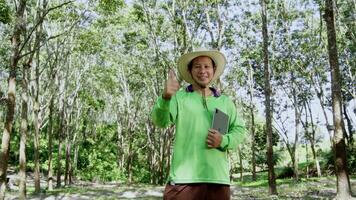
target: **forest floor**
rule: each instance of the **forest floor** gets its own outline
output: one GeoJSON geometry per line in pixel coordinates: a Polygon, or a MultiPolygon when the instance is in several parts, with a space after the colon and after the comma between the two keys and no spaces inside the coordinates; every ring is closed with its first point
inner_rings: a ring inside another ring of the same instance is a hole
{"type": "MultiPolygon", "coordinates": [[[[28,199],[35,200],[41,199],[48,200],[61,200],[74,199],[78,200],[99,199],[142,199],[149,200],[162,199],[164,186],[156,186],[139,184],[131,185],[126,185],[114,183],[108,183],[104,184],[85,182],[77,182],[76,184],[51,191],[47,191],[43,190],[41,194],[33,195],[33,181],[30,176],[28,182],[28,199]]],[[[267,180],[251,181],[242,182],[237,182],[231,186],[232,199],[332,199],[336,194],[335,177],[323,177],[319,178],[302,179],[299,183],[295,183],[290,179],[278,179],[277,184],[278,196],[268,196],[268,187],[267,180]]],[[[18,199],[18,191],[12,190],[13,191],[7,192],[6,199],[13,200],[18,199]]],[[[356,193],[356,177],[351,178],[352,191],[356,193]]],[[[42,187],[46,185],[45,181],[40,183],[42,187]]]]}

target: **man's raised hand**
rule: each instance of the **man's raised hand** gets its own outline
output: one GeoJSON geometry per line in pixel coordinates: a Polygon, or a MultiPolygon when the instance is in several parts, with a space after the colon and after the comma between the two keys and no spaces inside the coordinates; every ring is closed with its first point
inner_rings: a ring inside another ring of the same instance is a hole
{"type": "Polygon", "coordinates": [[[171,99],[171,97],[175,95],[175,93],[179,90],[180,86],[178,81],[177,80],[176,75],[173,69],[170,69],[168,74],[168,78],[165,84],[164,92],[163,93],[162,97],[167,100],[171,99]]]}

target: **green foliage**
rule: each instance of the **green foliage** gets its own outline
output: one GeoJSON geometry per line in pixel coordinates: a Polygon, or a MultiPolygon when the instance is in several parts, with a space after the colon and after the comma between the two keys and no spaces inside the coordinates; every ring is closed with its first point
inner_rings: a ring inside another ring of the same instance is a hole
{"type": "Polygon", "coordinates": [[[16,166],[19,161],[19,154],[20,138],[20,134],[18,130],[19,130],[19,125],[18,123],[14,123],[13,128],[14,128],[12,141],[10,141],[10,146],[13,148],[10,148],[9,159],[9,165],[12,166],[10,165],[16,166]]]}
{"type": "Polygon", "coordinates": [[[11,17],[10,12],[11,12],[10,8],[7,4],[5,0],[0,0],[0,22],[5,24],[9,24],[11,21],[11,17]]]}
{"type": "MultiPolygon", "coordinates": [[[[136,163],[133,171],[135,172],[133,173],[135,177],[135,182],[142,183],[150,183],[151,179],[151,173],[153,173],[148,170],[149,168],[149,166],[140,164],[141,163],[136,163]]],[[[137,161],[142,162],[143,160],[139,159],[141,160],[137,160],[137,161]]]]}
{"type": "MultiPolygon", "coordinates": [[[[255,126],[255,142],[257,147],[257,151],[263,150],[266,149],[266,136],[267,138],[265,131],[265,124],[263,123],[256,123],[255,126]]],[[[272,142],[273,146],[275,146],[278,144],[280,137],[276,130],[273,129],[272,134],[273,139],[272,142]]]]}
{"type": "Polygon", "coordinates": [[[292,178],[294,174],[294,171],[292,167],[286,166],[287,167],[283,167],[282,170],[279,171],[277,175],[276,174],[277,179],[292,178]]]}
{"type": "Polygon", "coordinates": [[[118,9],[123,7],[125,4],[126,3],[122,0],[99,0],[99,2],[98,9],[101,14],[107,15],[111,15],[115,13],[118,9]]]}
{"type": "MultiPolygon", "coordinates": [[[[257,153],[256,158],[256,164],[260,166],[261,166],[262,169],[265,169],[267,166],[267,160],[266,151],[268,150],[259,150],[256,152],[264,152],[262,153],[257,153]]],[[[273,154],[273,162],[275,166],[280,162],[282,157],[281,154],[282,156],[282,151],[274,151],[273,154]]]]}
{"type": "Polygon", "coordinates": [[[115,156],[111,155],[109,155],[99,152],[94,151],[90,153],[88,158],[90,161],[89,165],[79,170],[78,176],[83,180],[94,181],[103,181],[101,182],[110,181],[119,181],[117,180],[123,181],[125,180],[123,172],[117,167],[115,160],[115,156]]]}
{"type": "Polygon", "coordinates": [[[321,169],[324,173],[329,174],[329,175],[334,173],[334,155],[332,150],[329,150],[325,151],[320,151],[320,158],[321,156],[320,165],[321,169]]]}
{"type": "MultiPolygon", "coordinates": [[[[320,153],[322,158],[321,163],[320,161],[322,171],[327,174],[333,174],[335,171],[334,165],[335,167],[334,158],[334,154],[332,150],[327,150],[329,151],[323,151],[320,153]]],[[[350,174],[355,174],[356,172],[356,145],[350,146],[352,145],[348,145],[346,149],[347,151],[347,166],[350,174]]]]}
{"type": "Polygon", "coordinates": [[[350,174],[356,174],[356,144],[352,145],[354,146],[348,145],[347,148],[347,157],[348,161],[347,159],[348,169],[350,174]]]}
{"type": "Polygon", "coordinates": [[[83,31],[83,32],[79,34],[77,42],[79,42],[78,46],[75,50],[81,51],[81,52],[89,54],[94,54],[99,52],[102,47],[102,42],[101,38],[100,33],[94,30],[90,30],[86,31],[83,31]]]}
{"type": "Polygon", "coordinates": [[[145,22],[145,20],[144,11],[142,6],[136,3],[133,5],[132,14],[136,19],[137,20],[139,20],[141,22],[145,22]]]}
{"type": "MultiPolygon", "coordinates": [[[[11,45],[10,36],[10,35],[12,31],[12,27],[9,21],[9,25],[4,25],[0,23],[0,72],[0,97],[4,95],[6,89],[7,75],[10,62],[11,48],[10,43],[11,45]]],[[[0,15],[4,14],[0,10],[0,15]]],[[[0,104],[0,109],[4,106],[0,104]]],[[[2,121],[3,117],[0,121],[2,121]]]]}
{"type": "Polygon", "coordinates": [[[108,125],[106,126],[102,126],[98,128],[96,133],[96,137],[91,137],[86,139],[81,146],[84,147],[80,150],[78,158],[78,175],[81,179],[85,180],[96,181],[124,181],[124,175],[122,171],[118,168],[117,163],[116,147],[115,142],[112,142],[112,138],[114,138],[116,132],[113,126],[108,125]]]}
{"type": "Polygon", "coordinates": [[[140,35],[143,33],[138,33],[135,31],[131,32],[128,32],[124,33],[124,42],[126,49],[131,49],[131,46],[134,45],[135,47],[136,48],[140,50],[144,50],[148,48],[148,44],[146,38],[144,38],[140,35]]]}
{"type": "Polygon", "coordinates": [[[105,106],[105,102],[104,100],[99,98],[95,98],[94,96],[83,90],[84,91],[80,91],[79,96],[86,102],[89,107],[97,111],[99,110],[103,110],[105,106]]]}

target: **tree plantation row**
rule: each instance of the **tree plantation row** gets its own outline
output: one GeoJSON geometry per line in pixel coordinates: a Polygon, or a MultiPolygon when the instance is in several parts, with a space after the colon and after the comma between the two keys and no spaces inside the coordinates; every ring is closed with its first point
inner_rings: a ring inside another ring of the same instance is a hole
{"type": "MultiPolygon", "coordinates": [[[[32,0],[0,0],[0,128],[2,135],[0,158],[0,200],[5,198],[8,184],[15,174],[20,199],[26,199],[26,177],[33,174],[35,193],[75,183],[80,180],[106,182],[164,184],[168,173],[174,138],[174,127],[163,129],[156,127],[152,122],[150,114],[157,99],[162,93],[168,70],[176,69],[179,56],[200,47],[221,50],[228,60],[224,75],[213,85],[224,94],[231,96],[248,130],[248,136],[243,144],[235,151],[230,152],[232,181],[242,181],[245,174],[252,175],[252,180],[256,181],[257,173],[268,170],[268,194],[278,195],[277,178],[293,178],[297,182],[305,177],[337,176],[337,199],[351,198],[350,175],[356,174],[356,146],[355,142],[356,110],[356,47],[355,0],[293,0],[255,0],[243,1],[209,0],[190,1],[184,0],[135,0],[131,1],[115,0],[64,1],[32,0]],[[41,184],[41,179],[46,180],[46,184],[41,184]]],[[[187,87],[186,83],[178,76],[181,87],[187,87]]]]}

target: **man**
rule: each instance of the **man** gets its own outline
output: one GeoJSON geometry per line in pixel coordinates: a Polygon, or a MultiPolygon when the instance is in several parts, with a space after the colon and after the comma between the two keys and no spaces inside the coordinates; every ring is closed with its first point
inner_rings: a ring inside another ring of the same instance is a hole
{"type": "Polygon", "coordinates": [[[152,118],[154,123],[160,127],[166,127],[172,124],[176,124],[176,130],[172,160],[168,181],[164,194],[164,199],[180,199],[184,200],[195,199],[217,199],[219,200],[230,199],[230,186],[229,165],[227,153],[227,149],[234,149],[243,140],[245,133],[244,125],[237,115],[236,109],[231,99],[224,95],[221,95],[216,89],[209,87],[213,81],[217,80],[224,70],[226,59],[221,52],[213,50],[201,50],[189,53],[181,56],[178,61],[178,70],[182,78],[191,85],[184,89],[179,89],[180,87],[173,70],[170,70],[167,81],[162,96],[158,100],[152,111],[152,118]],[[225,113],[229,116],[228,129],[227,133],[223,135],[216,130],[210,128],[215,108],[217,108],[225,113]]]}

